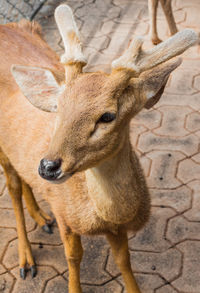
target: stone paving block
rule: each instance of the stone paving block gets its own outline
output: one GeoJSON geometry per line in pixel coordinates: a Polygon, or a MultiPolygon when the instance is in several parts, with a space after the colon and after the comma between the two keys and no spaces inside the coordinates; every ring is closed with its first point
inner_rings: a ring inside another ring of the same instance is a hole
{"type": "Polygon", "coordinates": [[[31,277],[29,272],[26,277],[26,281],[25,281],[20,278],[19,277],[19,269],[18,267],[12,270],[11,272],[15,277],[17,280],[12,291],[12,292],[17,293],[25,293],[29,292],[34,293],[40,293],[44,292],[43,289],[44,288],[47,281],[57,275],[57,273],[53,268],[46,266],[40,266],[42,267],[38,267],[38,272],[36,277],[34,278],[31,277]]]}
{"type": "Polygon", "coordinates": [[[5,254],[4,255],[2,262],[8,269],[15,268],[13,267],[18,266],[18,239],[16,240],[10,241],[10,243],[9,243],[5,254]]]}
{"type": "Polygon", "coordinates": [[[159,111],[154,109],[150,110],[145,110],[144,108],[139,114],[134,117],[134,123],[140,125],[144,125],[144,127],[148,127],[147,128],[152,130],[153,129],[158,128],[161,124],[162,119],[162,115],[159,111]]]}
{"type": "Polygon", "coordinates": [[[99,236],[97,237],[82,237],[83,246],[84,250],[83,260],[81,264],[81,282],[84,283],[88,284],[101,285],[106,282],[110,280],[111,278],[104,270],[104,268],[107,256],[107,251],[109,247],[108,243],[106,242],[104,237],[99,236]]]}
{"type": "Polygon", "coordinates": [[[6,272],[5,268],[0,264],[0,275],[6,272]]]}
{"type": "Polygon", "coordinates": [[[10,209],[14,206],[12,206],[12,201],[7,189],[8,188],[5,188],[1,196],[0,197],[0,208],[5,208],[10,209]]]}
{"type": "Polygon", "coordinates": [[[184,211],[190,208],[192,203],[192,190],[186,186],[182,186],[173,190],[167,189],[169,190],[155,189],[150,189],[151,198],[152,202],[151,200],[152,205],[159,206],[163,206],[170,207],[174,209],[179,213],[184,211]]]}
{"type": "Polygon", "coordinates": [[[200,180],[195,180],[188,184],[189,189],[190,187],[193,193],[192,195],[193,199],[192,204],[192,208],[186,212],[185,211],[184,216],[190,221],[200,221],[200,187],[200,180]]]}
{"type": "Polygon", "coordinates": [[[140,17],[142,17],[141,15],[147,14],[147,5],[141,2],[137,3],[137,5],[133,5],[133,3],[129,3],[131,2],[127,3],[126,3],[121,11],[120,15],[116,21],[117,22],[127,24],[133,24],[134,21],[132,20],[139,20],[140,17]]]}
{"type": "Polygon", "coordinates": [[[192,239],[196,240],[200,240],[200,223],[190,222],[188,222],[185,218],[181,216],[178,216],[174,218],[169,220],[168,225],[168,227],[166,235],[167,239],[171,241],[171,243],[175,244],[187,239],[193,240],[192,239]]]}
{"type": "Polygon", "coordinates": [[[162,136],[176,136],[174,137],[184,136],[188,134],[188,132],[184,127],[186,115],[193,111],[187,107],[173,106],[162,106],[164,107],[159,107],[159,111],[163,114],[162,125],[158,128],[153,131],[155,133],[162,136]]]}
{"type": "MultiPolygon", "coordinates": [[[[116,5],[124,8],[124,6],[132,4],[133,5],[137,5],[138,3],[138,1],[136,0],[122,0],[124,1],[120,0],[113,0],[114,5],[116,5]]],[[[145,6],[146,4],[146,0],[140,0],[140,3],[144,4],[145,6]]]]}
{"type": "Polygon", "coordinates": [[[9,229],[11,228],[6,229],[4,226],[4,228],[0,228],[0,236],[1,234],[0,241],[0,261],[2,257],[5,250],[5,249],[10,241],[16,238],[17,236],[16,230],[14,229],[9,229]]]}
{"type": "Polygon", "coordinates": [[[62,242],[60,238],[60,234],[57,226],[54,224],[52,228],[53,232],[52,234],[49,234],[43,231],[41,227],[38,226],[35,230],[29,233],[28,235],[30,242],[39,244],[39,243],[47,245],[57,246],[62,244],[62,242]]]}
{"type": "MultiPolygon", "coordinates": [[[[131,263],[133,271],[139,273],[139,272],[149,274],[157,274],[161,276],[166,280],[170,282],[179,276],[181,268],[182,256],[181,252],[175,248],[171,248],[161,253],[156,253],[144,251],[131,251],[131,263]]],[[[119,272],[116,267],[114,263],[113,259],[111,255],[109,255],[107,266],[106,265],[106,270],[114,276],[116,276],[119,272]]]]}
{"type": "Polygon", "coordinates": [[[6,293],[10,293],[10,290],[13,285],[14,281],[13,277],[8,273],[0,275],[0,292],[6,293]]]}
{"type": "Polygon", "coordinates": [[[197,154],[192,157],[192,158],[195,162],[200,163],[200,153],[197,154]]]}
{"type": "MultiPolygon", "coordinates": [[[[179,69],[183,70],[186,69],[191,70],[192,67],[194,69],[193,78],[193,83],[195,82],[196,76],[197,78],[200,74],[200,59],[198,57],[200,56],[193,55],[195,48],[197,52],[200,47],[199,45],[195,45],[191,47],[183,53],[184,58],[183,59],[181,65],[180,64],[179,69]],[[188,55],[186,54],[187,52],[191,53],[190,59],[188,55]],[[187,56],[187,58],[185,58],[186,56],[187,56]]],[[[194,84],[193,85],[194,87],[194,84]]]]}
{"type": "Polygon", "coordinates": [[[200,90],[200,75],[198,75],[194,77],[194,88],[198,90],[199,92],[200,90]]]}
{"type": "Polygon", "coordinates": [[[152,163],[151,159],[144,155],[140,155],[142,156],[139,156],[139,158],[141,165],[143,169],[143,171],[146,177],[150,176],[151,165],[152,163]]]}
{"type": "Polygon", "coordinates": [[[175,215],[174,211],[168,208],[152,207],[151,211],[151,215],[150,219],[146,225],[141,231],[137,232],[136,236],[129,241],[129,248],[132,250],[140,250],[156,252],[161,252],[167,250],[170,246],[170,242],[166,241],[164,233],[165,233],[165,229],[167,220],[175,215]]]}
{"type": "Polygon", "coordinates": [[[41,245],[31,245],[33,254],[37,265],[43,266],[47,266],[52,267],[61,274],[63,274],[67,269],[67,261],[65,256],[64,251],[63,245],[59,246],[43,245],[42,249],[41,247],[40,249],[41,245]]]}
{"type": "Polygon", "coordinates": [[[164,93],[159,101],[156,105],[156,107],[159,111],[159,107],[164,105],[169,106],[167,105],[174,106],[187,106],[187,107],[192,109],[195,111],[199,109],[200,109],[199,101],[200,95],[200,93],[199,93],[192,95],[177,95],[171,94],[164,92],[164,93]]]}
{"type": "Polygon", "coordinates": [[[110,38],[112,38],[112,35],[117,32],[119,34],[123,34],[132,36],[132,38],[136,35],[142,36],[147,34],[149,29],[149,27],[148,23],[142,22],[137,21],[136,23],[132,23],[131,25],[126,23],[115,22],[114,20],[111,20],[104,22],[101,28],[102,33],[105,34],[109,34],[110,38]]]}
{"type": "Polygon", "coordinates": [[[200,7],[200,2],[195,0],[174,0],[173,3],[174,1],[174,6],[178,8],[181,7],[183,8],[194,7],[194,9],[196,9],[200,8],[199,5],[200,7]]]}
{"type": "Polygon", "coordinates": [[[198,132],[195,132],[195,134],[199,139],[200,137],[200,131],[196,131],[198,132]]]}
{"type": "MultiPolygon", "coordinates": [[[[10,228],[16,228],[16,221],[14,211],[13,209],[4,209],[0,208],[0,213],[2,218],[1,219],[1,227],[10,228]]],[[[24,212],[26,223],[26,231],[32,231],[35,227],[35,222],[29,215],[27,210],[24,210],[24,212]]]]}
{"type": "Polygon", "coordinates": [[[198,146],[199,140],[197,136],[193,134],[190,134],[186,136],[182,137],[169,137],[159,136],[155,134],[150,132],[147,132],[140,135],[138,145],[138,149],[142,152],[149,152],[153,150],[169,150],[169,154],[175,151],[179,151],[184,154],[190,156],[197,153],[198,151],[198,146]]]}
{"type": "Polygon", "coordinates": [[[200,179],[200,165],[191,159],[186,159],[182,161],[181,161],[178,167],[177,176],[177,178],[181,180],[182,182],[186,183],[192,180],[199,179],[200,179]],[[189,172],[187,171],[190,170],[189,172]]]}
{"type": "Polygon", "coordinates": [[[125,34],[122,35],[117,33],[110,36],[110,42],[108,47],[104,53],[109,54],[111,55],[112,53],[113,58],[117,58],[124,50],[125,48],[129,48],[128,47],[129,42],[132,37],[131,35],[125,34]]]}
{"type": "Polygon", "coordinates": [[[122,287],[117,281],[113,280],[101,286],[94,286],[82,285],[83,292],[86,293],[110,293],[114,292],[116,293],[120,293],[124,292],[122,287]]]}
{"type": "Polygon", "coordinates": [[[94,38],[95,37],[89,38],[88,36],[87,41],[87,46],[90,47],[95,48],[97,50],[101,51],[107,48],[110,42],[110,38],[109,37],[104,35],[105,36],[102,36],[94,38]]]}
{"type": "Polygon", "coordinates": [[[165,282],[164,281],[160,276],[159,276],[155,274],[154,275],[148,274],[137,274],[137,273],[133,275],[136,277],[136,281],[138,282],[138,286],[139,285],[141,290],[146,293],[154,293],[155,289],[156,288],[165,282]]]}
{"type": "Polygon", "coordinates": [[[155,289],[155,293],[177,293],[178,291],[174,289],[174,288],[169,285],[164,285],[166,286],[163,286],[160,288],[156,290],[155,289]]]}
{"type": "Polygon", "coordinates": [[[153,151],[147,154],[147,155],[152,161],[151,170],[150,175],[147,182],[148,182],[148,186],[151,188],[159,188],[163,189],[176,188],[180,186],[181,182],[175,178],[177,163],[179,161],[183,159],[184,155],[183,154],[179,152],[167,151],[153,151]]]}
{"type": "MultiPolygon", "coordinates": [[[[153,293],[155,292],[155,288],[157,288],[164,284],[165,284],[165,282],[161,277],[156,274],[142,274],[134,273],[134,276],[138,284],[141,291],[147,293],[153,293]]],[[[119,281],[120,281],[120,283],[124,284],[122,277],[121,276],[116,279],[119,281]]],[[[127,293],[126,288],[123,292],[123,293],[127,293]]]]}
{"type": "Polygon", "coordinates": [[[81,7],[76,9],[76,16],[84,20],[84,19],[89,18],[95,17],[96,18],[113,19],[119,16],[120,10],[120,8],[118,7],[113,7],[110,0],[103,3],[101,3],[103,2],[98,0],[94,2],[90,4],[90,3],[81,7]]]}
{"type": "Polygon", "coordinates": [[[185,241],[185,242],[178,245],[179,246],[176,247],[182,251],[184,256],[183,261],[182,275],[176,280],[172,282],[172,285],[176,288],[181,292],[188,293],[195,293],[199,292],[200,284],[199,272],[200,270],[200,241],[185,241]]]}
{"type": "Polygon", "coordinates": [[[44,38],[52,49],[56,51],[60,50],[61,49],[59,45],[60,41],[61,43],[61,38],[58,32],[58,31],[57,27],[56,29],[51,29],[49,33],[47,35],[47,30],[50,30],[48,29],[43,29],[44,38]]]}
{"type": "Polygon", "coordinates": [[[193,82],[194,70],[190,69],[191,70],[187,69],[183,70],[178,69],[173,72],[171,81],[170,86],[167,90],[166,92],[169,93],[180,95],[182,94],[185,95],[193,94],[198,91],[192,87],[193,82]]]}
{"type": "Polygon", "coordinates": [[[97,16],[95,17],[94,17],[82,20],[81,33],[83,41],[84,39],[84,44],[86,44],[87,40],[88,37],[92,38],[94,36],[99,37],[97,36],[102,36],[103,34],[101,30],[101,27],[103,23],[101,18],[100,20],[97,16]]]}
{"type": "Polygon", "coordinates": [[[130,124],[130,139],[133,146],[136,147],[138,142],[138,138],[140,134],[146,132],[147,130],[147,128],[142,125],[137,124],[137,121],[135,124],[135,119],[132,119],[131,123],[130,124]]]}
{"type": "Polygon", "coordinates": [[[198,112],[194,112],[192,113],[187,116],[186,123],[186,127],[189,131],[194,132],[200,130],[200,113],[198,112]]]}
{"type": "Polygon", "coordinates": [[[198,9],[194,9],[194,7],[190,6],[191,7],[186,7],[188,8],[184,10],[187,12],[186,15],[186,23],[188,27],[193,27],[194,25],[195,22],[195,26],[198,27],[200,26],[199,12],[198,14],[199,10],[198,9]]]}
{"type": "Polygon", "coordinates": [[[1,219],[1,227],[10,228],[16,228],[16,221],[14,211],[13,209],[0,209],[1,219]]]}
{"type": "Polygon", "coordinates": [[[3,192],[5,188],[5,184],[6,182],[4,174],[0,174],[0,197],[1,199],[2,192],[3,192]]]}
{"type": "Polygon", "coordinates": [[[56,277],[48,281],[46,286],[45,289],[44,293],[60,293],[67,292],[67,282],[64,278],[60,276],[56,276],[56,277]]]}

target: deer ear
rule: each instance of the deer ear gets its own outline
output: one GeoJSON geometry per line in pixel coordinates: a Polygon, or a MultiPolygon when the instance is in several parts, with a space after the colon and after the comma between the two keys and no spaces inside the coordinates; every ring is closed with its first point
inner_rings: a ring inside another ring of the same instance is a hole
{"type": "Polygon", "coordinates": [[[164,91],[165,86],[169,77],[170,73],[174,70],[181,64],[182,60],[183,59],[179,58],[178,59],[164,63],[150,70],[143,73],[139,76],[139,82],[140,94],[142,98],[146,102],[144,106],[146,109],[150,109],[152,107],[158,102],[162,95],[164,91]]]}
{"type": "Polygon", "coordinates": [[[29,100],[31,104],[40,109],[47,112],[57,112],[57,101],[59,96],[63,91],[63,87],[59,85],[52,72],[49,70],[41,68],[24,66],[18,65],[12,65],[11,72],[15,80],[25,97],[29,100]]]}

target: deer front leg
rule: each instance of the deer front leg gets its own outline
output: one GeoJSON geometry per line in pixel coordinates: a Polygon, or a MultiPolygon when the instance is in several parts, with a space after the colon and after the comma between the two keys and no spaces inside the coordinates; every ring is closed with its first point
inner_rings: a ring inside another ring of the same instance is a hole
{"type": "Polygon", "coordinates": [[[11,165],[7,164],[3,166],[7,180],[7,185],[9,193],[11,197],[14,210],[16,218],[17,227],[18,241],[19,263],[20,271],[20,275],[22,279],[25,279],[26,275],[26,271],[25,268],[27,263],[30,266],[31,272],[32,277],[35,277],[37,272],[29,241],[27,236],[25,224],[25,220],[22,201],[22,186],[21,181],[19,177],[11,165]]]}
{"type": "Polygon", "coordinates": [[[106,235],[109,242],[111,246],[112,251],[115,261],[119,268],[122,274],[124,280],[127,293],[141,293],[141,292],[137,284],[132,272],[130,261],[130,256],[128,248],[128,242],[127,233],[122,231],[119,231],[118,235],[110,234],[112,233],[106,234],[106,235]]]}
{"type": "Polygon", "coordinates": [[[171,0],[160,0],[165,16],[168,23],[169,29],[172,36],[174,34],[178,32],[177,28],[173,14],[171,4],[171,0]]]}
{"type": "Polygon", "coordinates": [[[51,227],[53,223],[54,220],[39,207],[35,199],[32,191],[29,185],[27,184],[23,181],[22,183],[23,189],[23,196],[25,200],[28,211],[30,215],[42,229],[46,232],[50,234],[52,233],[52,229],[51,227]]]}
{"type": "Polygon", "coordinates": [[[157,30],[157,18],[156,20],[157,14],[158,0],[148,0],[149,17],[150,21],[150,33],[151,39],[153,44],[156,45],[161,42],[163,42],[159,39],[158,35],[157,30]]]}
{"type": "Polygon", "coordinates": [[[80,282],[80,264],[82,259],[83,253],[83,249],[81,243],[81,239],[79,235],[73,234],[66,234],[63,238],[61,234],[61,238],[62,237],[65,250],[65,252],[68,264],[69,276],[69,282],[68,286],[69,290],[69,293],[82,293],[80,282]]]}

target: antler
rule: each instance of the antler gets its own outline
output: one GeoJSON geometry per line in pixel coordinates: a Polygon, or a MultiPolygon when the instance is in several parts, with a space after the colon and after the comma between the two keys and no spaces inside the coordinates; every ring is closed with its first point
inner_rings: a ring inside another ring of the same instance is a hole
{"type": "Polygon", "coordinates": [[[143,39],[139,37],[133,40],[128,48],[122,56],[112,62],[112,68],[119,68],[132,69],[135,74],[133,75],[138,76],[142,72],[150,69],[182,53],[191,46],[198,40],[198,36],[192,29],[186,29],[177,33],[164,42],[158,45],[152,49],[146,52],[142,50],[143,39]]]}
{"type": "Polygon", "coordinates": [[[82,67],[87,63],[85,58],[82,52],[82,48],[80,40],[79,33],[77,26],[75,22],[71,8],[67,5],[65,4],[61,4],[63,5],[58,6],[55,11],[55,19],[60,33],[64,44],[65,53],[61,56],[61,63],[63,63],[65,67],[65,71],[69,71],[69,65],[75,65],[76,69],[76,71],[82,71],[82,67]]]}

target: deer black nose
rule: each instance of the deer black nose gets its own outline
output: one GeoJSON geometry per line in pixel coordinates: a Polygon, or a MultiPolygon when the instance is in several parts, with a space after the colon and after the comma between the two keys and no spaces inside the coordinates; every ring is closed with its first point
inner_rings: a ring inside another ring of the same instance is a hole
{"type": "Polygon", "coordinates": [[[40,162],[39,168],[38,170],[41,177],[48,180],[56,180],[62,172],[61,168],[61,163],[62,163],[61,159],[58,159],[53,161],[46,159],[42,159],[40,162]]]}

